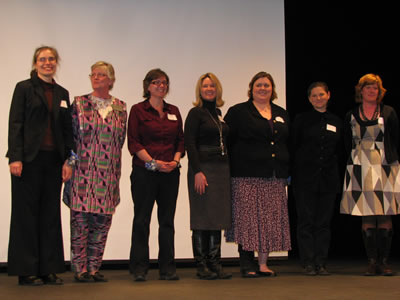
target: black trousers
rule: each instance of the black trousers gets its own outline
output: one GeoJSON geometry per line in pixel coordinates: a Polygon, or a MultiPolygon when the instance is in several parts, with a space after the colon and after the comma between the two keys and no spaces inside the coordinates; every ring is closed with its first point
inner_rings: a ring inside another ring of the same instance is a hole
{"type": "Polygon", "coordinates": [[[12,207],[8,256],[8,271],[9,275],[27,276],[32,275],[40,276],[52,273],[59,273],[65,271],[60,211],[60,196],[62,181],[62,162],[58,152],[40,151],[36,158],[31,162],[23,163],[22,177],[11,176],[12,190],[12,207]]]}
{"type": "Polygon", "coordinates": [[[330,226],[336,197],[336,192],[316,192],[299,188],[294,190],[296,203],[297,215],[297,236],[300,258],[303,265],[319,265],[324,266],[327,260],[331,236],[330,226]]]}
{"type": "Polygon", "coordinates": [[[164,274],[176,271],[175,261],[174,240],[175,231],[174,226],[174,219],[178,194],[180,171],[176,169],[170,173],[165,173],[149,171],[142,167],[134,166],[131,176],[131,189],[134,206],[134,217],[133,221],[132,234],[130,258],[130,272],[134,274],[147,273],[149,266],[149,231],[151,218],[154,202],[157,202],[157,214],[159,226],[158,238],[159,248],[158,260],[160,274],[164,274]]]}

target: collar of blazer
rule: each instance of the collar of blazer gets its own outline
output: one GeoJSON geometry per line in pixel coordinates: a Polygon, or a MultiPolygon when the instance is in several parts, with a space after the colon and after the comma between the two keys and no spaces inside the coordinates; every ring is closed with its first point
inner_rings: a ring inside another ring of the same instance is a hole
{"type": "MultiPolygon", "coordinates": [[[[49,109],[47,100],[44,94],[44,89],[43,84],[45,84],[45,82],[38,77],[37,73],[34,69],[31,73],[31,78],[34,88],[35,92],[39,97],[42,101],[42,102],[48,110],[49,109]]],[[[61,98],[60,91],[57,84],[53,78],[54,89],[53,90],[52,109],[52,113],[55,119],[57,119],[59,113],[61,101],[62,100],[61,98]]]]}

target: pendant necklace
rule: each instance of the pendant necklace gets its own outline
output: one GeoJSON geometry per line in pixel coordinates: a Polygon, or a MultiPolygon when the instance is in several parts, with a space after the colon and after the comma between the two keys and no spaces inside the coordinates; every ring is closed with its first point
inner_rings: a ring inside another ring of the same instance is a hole
{"type": "MultiPolygon", "coordinates": [[[[218,119],[218,122],[216,121],[208,109],[206,107],[206,110],[210,116],[213,121],[216,125],[218,129],[220,138],[220,142],[221,154],[223,156],[225,155],[223,139],[222,130],[222,125],[220,121],[218,119]]],[[[217,115],[218,117],[218,114],[217,115]]]]}

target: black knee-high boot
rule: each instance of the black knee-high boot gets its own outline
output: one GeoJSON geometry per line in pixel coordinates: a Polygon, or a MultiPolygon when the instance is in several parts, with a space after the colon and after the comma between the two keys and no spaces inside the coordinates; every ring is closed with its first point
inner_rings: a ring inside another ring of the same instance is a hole
{"type": "Polygon", "coordinates": [[[210,230],[209,242],[208,265],[208,266],[211,271],[216,273],[219,279],[228,279],[232,277],[232,275],[233,274],[224,272],[223,268],[220,262],[221,254],[221,231],[219,230],[212,230],[211,232],[210,230]]]}
{"type": "Polygon", "coordinates": [[[199,279],[210,280],[217,278],[217,274],[209,270],[207,264],[207,256],[209,252],[208,231],[198,230],[193,230],[192,235],[192,243],[194,258],[196,262],[197,268],[197,272],[196,274],[199,279]]]}
{"type": "Polygon", "coordinates": [[[366,252],[368,259],[368,266],[367,271],[363,274],[366,276],[372,276],[377,275],[377,239],[376,228],[369,228],[365,230],[362,230],[362,234],[366,251],[366,252]]]}
{"type": "Polygon", "coordinates": [[[391,248],[391,245],[393,232],[391,229],[379,228],[378,231],[378,236],[379,261],[378,261],[380,265],[379,267],[380,269],[380,273],[385,276],[392,276],[393,272],[388,262],[391,248]]]}

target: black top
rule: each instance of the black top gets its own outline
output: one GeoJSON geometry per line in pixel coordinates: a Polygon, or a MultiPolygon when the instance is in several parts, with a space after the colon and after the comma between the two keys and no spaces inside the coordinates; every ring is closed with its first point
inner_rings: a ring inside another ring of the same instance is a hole
{"type": "Polygon", "coordinates": [[[282,108],[275,104],[271,103],[272,116],[271,123],[258,112],[251,99],[247,101],[236,105],[230,108],[224,118],[229,127],[230,132],[228,140],[228,148],[230,159],[231,175],[234,177],[261,177],[270,178],[274,176],[277,178],[287,178],[289,175],[289,153],[288,149],[289,135],[289,118],[287,112],[282,108]],[[272,129],[270,124],[274,124],[272,129]]]}
{"type": "MultiPolygon", "coordinates": [[[[30,79],[17,83],[14,92],[11,104],[9,119],[8,151],[6,156],[9,158],[9,163],[16,161],[28,162],[33,160],[39,151],[42,142],[45,135],[48,124],[49,116],[49,108],[47,100],[44,93],[44,89],[38,76],[36,71],[32,71],[30,79]]],[[[64,160],[70,155],[70,150],[75,148],[72,135],[72,121],[68,91],[56,83],[54,83],[53,97],[51,115],[51,125],[55,143],[61,159],[64,160]]]]}
{"type": "MultiPolygon", "coordinates": [[[[225,147],[226,147],[227,137],[229,131],[228,127],[221,117],[221,111],[216,106],[215,102],[203,101],[203,107],[193,107],[189,112],[184,124],[184,136],[185,146],[188,156],[189,163],[195,174],[201,171],[200,162],[201,160],[206,159],[203,153],[199,153],[200,146],[214,146],[216,151],[212,153],[216,155],[221,155],[220,140],[220,136],[218,126],[222,126],[222,133],[225,147]]],[[[226,154],[226,149],[223,150],[226,154]]],[[[207,155],[211,155],[209,152],[207,155]]]]}
{"type": "Polygon", "coordinates": [[[342,124],[342,120],[335,115],[327,111],[322,113],[312,109],[312,111],[299,114],[295,117],[291,134],[292,140],[292,149],[294,153],[294,166],[292,180],[293,185],[295,189],[303,189],[326,192],[339,192],[341,189],[341,185],[338,167],[338,156],[342,151],[342,124]]]}
{"type": "MultiPolygon", "coordinates": [[[[380,117],[383,118],[384,126],[384,147],[385,155],[387,163],[392,163],[398,159],[399,155],[398,151],[399,141],[399,123],[397,115],[394,109],[390,106],[381,104],[380,109],[380,117]]],[[[352,130],[350,122],[352,113],[361,127],[373,125],[377,124],[378,120],[368,121],[364,121],[360,119],[359,112],[359,106],[357,106],[346,114],[344,122],[344,137],[346,153],[349,157],[353,147],[354,147],[353,143],[352,130]]]]}

